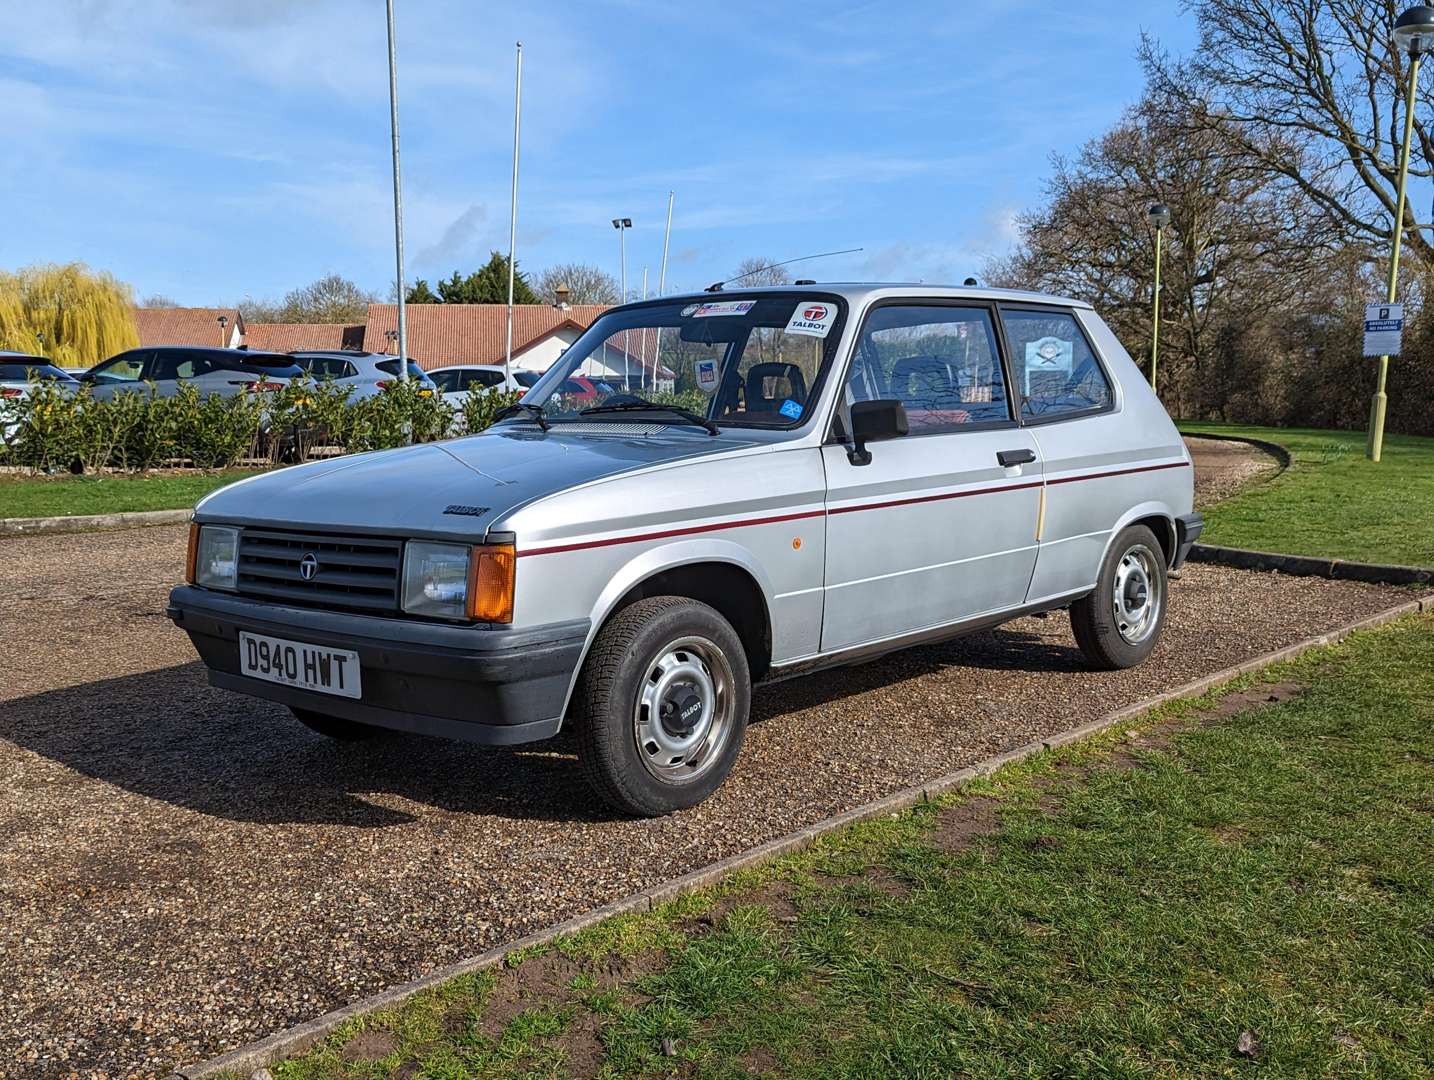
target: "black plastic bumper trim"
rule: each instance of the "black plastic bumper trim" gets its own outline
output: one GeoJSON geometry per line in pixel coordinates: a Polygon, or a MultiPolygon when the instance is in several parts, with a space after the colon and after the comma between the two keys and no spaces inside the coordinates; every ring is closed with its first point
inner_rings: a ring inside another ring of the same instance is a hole
{"type": "Polygon", "coordinates": [[[171,593],[167,615],[186,632],[209,669],[212,684],[289,705],[376,726],[490,744],[508,745],[550,737],[560,728],[568,691],[591,625],[585,618],[523,629],[451,625],[285,606],[182,585],[171,593]],[[358,652],[363,675],[363,700],[356,701],[255,679],[239,672],[238,637],[240,630],[358,652]]]}
{"type": "Polygon", "coordinates": [[[1179,570],[1188,558],[1191,550],[1203,531],[1203,517],[1198,511],[1176,517],[1177,543],[1175,557],[1172,562],[1171,570],[1179,570]]]}

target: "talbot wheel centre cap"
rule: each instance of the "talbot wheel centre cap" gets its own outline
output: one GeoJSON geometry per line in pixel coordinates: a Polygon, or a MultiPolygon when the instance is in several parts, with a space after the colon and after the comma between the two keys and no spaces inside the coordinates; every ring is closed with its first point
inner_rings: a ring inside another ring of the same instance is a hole
{"type": "Polygon", "coordinates": [[[674,688],[662,706],[660,712],[660,722],[670,735],[682,738],[690,734],[700,721],[703,713],[703,700],[696,688],[690,685],[683,685],[674,688]]]}

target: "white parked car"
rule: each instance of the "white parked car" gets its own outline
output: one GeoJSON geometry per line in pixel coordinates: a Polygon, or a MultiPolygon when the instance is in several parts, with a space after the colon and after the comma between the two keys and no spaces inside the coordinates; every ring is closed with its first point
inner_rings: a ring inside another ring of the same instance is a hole
{"type": "Polygon", "coordinates": [[[1127,352],[1088,304],[1031,293],[918,285],[835,285],[732,290],[632,304],[606,311],[501,421],[478,436],[283,469],[225,487],[196,506],[187,584],[172,592],[168,615],[191,636],[216,685],[285,704],[311,729],[343,739],[386,728],[506,745],[547,738],[574,723],[583,766],[598,793],[622,812],[655,816],[700,802],[724,780],[741,749],[753,686],[995,626],[1022,615],[1068,609],[1079,649],[1096,669],[1134,666],[1154,650],[1168,609],[1167,574],[1183,562],[1203,524],[1192,508],[1193,465],[1179,434],[1127,352]],[[562,390],[589,358],[645,331],[689,408],[621,392],[582,398],[562,390]]]}
{"type": "Polygon", "coordinates": [[[74,376],[51,363],[46,357],[16,352],[0,351],[0,438],[7,442],[13,439],[19,426],[16,417],[18,404],[30,394],[37,383],[42,381],[53,384],[65,392],[74,394],[82,385],[74,376]]]}
{"type": "MultiPolygon", "coordinates": [[[[353,387],[349,400],[353,401],[376,395],[400,379],[400,360],[394,355],[357,351],[297,351],[292,354],[295,361],[315,381],[331,381],[340,385],[353,387]]],[[[437,388],[433,380],[410,358],[407,368],[408,377],[418,382],[422,389],[432,391],[437,388]]]]}

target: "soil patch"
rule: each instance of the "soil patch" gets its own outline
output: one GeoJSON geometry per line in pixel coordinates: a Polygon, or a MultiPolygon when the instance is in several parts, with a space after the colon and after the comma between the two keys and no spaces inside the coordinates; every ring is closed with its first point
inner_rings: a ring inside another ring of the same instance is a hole
{"type": "Polygon", "coordinates": [[[953,806],[942,809],[938,814],[936,824],[931,835],[931,843],[940,850],[949,853],[955,853],[969,849],[981,840],[995,833],[1000,826],[997,800],[983,796],[977,796],[963,801],[953,806]]]}

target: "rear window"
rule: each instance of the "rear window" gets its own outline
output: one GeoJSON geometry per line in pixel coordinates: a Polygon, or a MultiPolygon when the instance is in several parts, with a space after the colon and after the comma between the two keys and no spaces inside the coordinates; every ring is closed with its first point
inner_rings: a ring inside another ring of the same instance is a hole
{"type": "Polygon", "coordinates": [[[296,358],[288,354],[276,354],[239,351],[235,350],[233,358],[236,363],[249,367],[268,369],[295,368],[299,366],[296,358]]]}
{"type": "Polygon", "coordinates": [[[72,381],[74,377],[53,365],[45,363],[28,364],[24,363],[0,363],[0,380],[13,381],[25,381],[33,375],[38,378],[72,381]]]}
{"type": "MultiPolygon", "coordinates": [[[[399,375],[399,359],[395,357],[391,359],[377,362],[375,366],[378,370],[390,375],[399,375]]],[[[423,380],[427,377],[425,372],[414,361],[408,360],[408,373],[410,378],[423,380]]]]}

